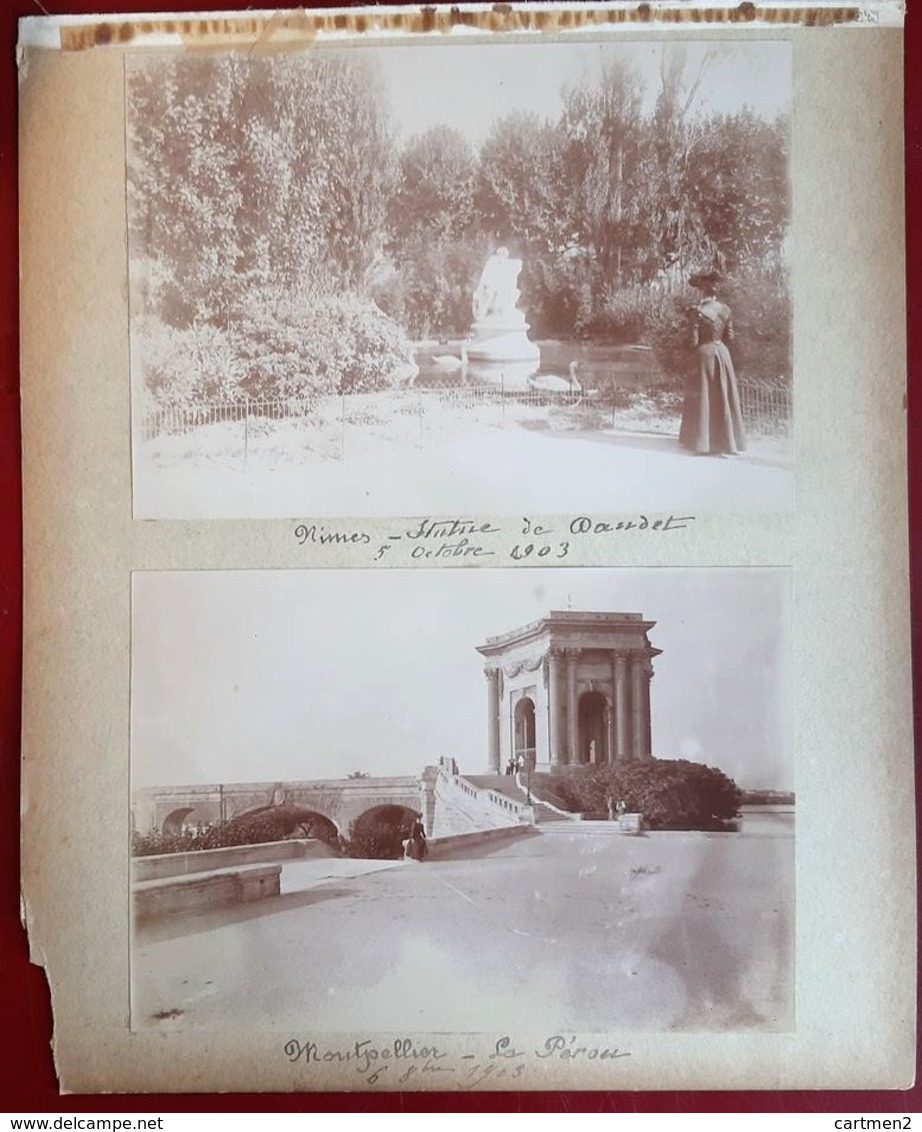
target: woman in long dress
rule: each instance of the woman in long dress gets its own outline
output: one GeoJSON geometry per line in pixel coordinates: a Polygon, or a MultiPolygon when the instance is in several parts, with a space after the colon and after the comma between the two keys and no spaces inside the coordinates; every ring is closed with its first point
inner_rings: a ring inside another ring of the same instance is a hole
{"type": "Polygon", "coordinates": [[[726,343],[734,337],[730,309],[716,298],[716,288],[722,277],[717,271],[696,273],[689,279],[690,285],[703,292],[704,298],[693,310],[693,344],[695,348],[695,365],[687,378],[679,443],[700,455],[734,456],[746,448],[737,383],[732,359],[726,343]]]}

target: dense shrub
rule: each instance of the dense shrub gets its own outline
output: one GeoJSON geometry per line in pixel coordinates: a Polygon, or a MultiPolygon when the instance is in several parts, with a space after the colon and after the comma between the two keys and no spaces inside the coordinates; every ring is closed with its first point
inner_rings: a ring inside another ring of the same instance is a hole
{"type": "Polygon", "coordinates": [[[596,334],[617,343],[631,343],[655,345],[654,339],[667,327],[673,333],[683,322],[682,309],[669,294],[649,286],[635,286],[621,289],[608,294],[595,322],[594,327],[596,334]]]}
{"type": "Polygon", "coordinates": [[[522,300],[521,305],[537,335],[560,335],[566,337],[585,337],[595,333],[596,308],[595,297],[602,289],[602,274],[599,265],[592,257],[576,251],[557,256],[546,254],[525,261],[521,278],[522,300]]]}
{"type": "MultiPolygon", "coordinates": [[[[741,270],[726,279],[719,289],[718,298],[730,307],[733,319],[734,338],[729,344],[736,372],[740,377],[761,380],[789,379],[791,374],[791,307],[786,281],[781,271],[741,270]]],[[[692,364],[691,309],[701,298],[699,292],[690,289],[671,297],[655,292],[645,311],[643,342],[653,346],[662,369],[671,376],[684,378],[692,364]]]]}
{"type": "Polygon", "coordinates": [[[582,773],[554,778],[554,787],[574,811],[605,813],[609,796],[616,803],[623,801],[628,811],[641,813],[653,828],[714,829],[733,819],[739,808],[742,793],[734,782],[718,769],[685,760],[655,760],[645,762],[628,762],[595,767],[582,773]]]}
{"type": "Polygon", "coordinates": [[[735,335],[732,350],[736,370],[743,376],[770,381],[791,377],[791,303],[786,277],[780,269],[768,271],[740,270],[727,280],[720,292],[720,297],[732,309],[735,335]]]}
{"type": "Polygon", "coordinates": [[[206,323],[179,330],[151,320],[140,331],[144,360],[144,383],[149,402],[158,407],[179,407],[245,399],[288,399],[320,394],[369,392],[394,386],[413,374],[412,350],[403,330],[371,301],[349,294],[291,298],[257,292],[240,308],[225,327],[206,323]]]}
{"type": "Polygon", "coordinates": [[[241,335],[240,348],[246,372],[243,389],[250,397],[296,397],[311,393],[343,393],[370,392],[396,385],[411,374],[412,350],[403,330],[375,304],[352,294],[320,296],[307,303],[281,301],[264,311],[257,302],[252,304],[241,335]]]}
{"type": "Polygon", "coordinates": [[[143,385],[145,408],[176,408],[238,399],[246,370],[235,335],[231,331],[206,323],[193,325],[180,329],[150,318],[140,329],[137,336],[144,360],[144,378],[143,385]]]}

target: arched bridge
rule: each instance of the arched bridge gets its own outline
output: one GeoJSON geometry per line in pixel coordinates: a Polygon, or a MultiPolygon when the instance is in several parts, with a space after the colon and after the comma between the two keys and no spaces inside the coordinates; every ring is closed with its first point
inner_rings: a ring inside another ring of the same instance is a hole
{"type": "Polygon", "coordinates": [[[429,826],[433,807],[433,777],[425,773],[419,777],[374,777],[292,782],[219,784],[146,788],[133,792],[131,808],[132,829],[142,835],[156,832],[177,833],[185,826],[202,826],[224,821],[274,805],[291,805],[327,819],[344,838],[352,836],[357,820],[382,807],[398,807],[421,814],[429,826]]]}

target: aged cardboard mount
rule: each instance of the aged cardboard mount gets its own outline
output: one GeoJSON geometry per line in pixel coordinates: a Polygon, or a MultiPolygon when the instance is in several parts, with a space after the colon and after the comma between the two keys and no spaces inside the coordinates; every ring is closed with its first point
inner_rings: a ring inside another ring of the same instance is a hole
{"type": "Polygon", "coordinates": [[[758,9],[748,23],[597,9],[382,10],[146,20],[24,20],[20,42],[22,357],[25,542],[22,882],[30,944],[54,991],[56,1069],[66,1091],[397,1089],[903,1088],[915,1070],[914,808],[905,539],[867,534],[905,529],[901,25],[849,8],[812,21],[758,9]],[[595,812],[560,784],[661,760],[715,763],[748,789],[796,798],[796,812],[727,831],[614,831],[624,798],[604,798],[595,812]],[[209,826],[289,807],[303,825],[282,847],[209,847],[131,857],[144,838],[206,838],[209,826]],[[369,828],[388,807],[419,816],[402,840],[432,848],[425,862],[373,856],[369,828]],[[737,226],[742,253],[720,265],[724,295],[689,292],[688,274],[716,265],[708,208],[737,226]],[[333,93],[362,105],[372,161],[348,167],[344,117],[325,112],[333,93]],[[414,167],[446,189],[445,212],[409,208],[414,167]],[[654,304],[662,327],[679,311],[696,325],[674,354],[651,331],[654,304]],[[506,196],[496,168],[530,138],[541,156],[520,164],[506,196]],[[678,444],[693,384],[722,394],[698,405],[693,444],[678,444]],[[769,193],[765,160],[720,164],[730,134],[740,151],[778,154],[769,193]],[[591,99],[602,79],[621,92],[617,130],[591,99]],[[576,169],[565,225],[546,203],[576,169]],[[669,118],[670,74],[689,98],[688,119],[669,118]],[[767,325],[792,329],[770,375],[767,325]],[[685,128],[686,162],[671,164],[668,120],[685,128]],[[481,382],[483,343],[513,368],[481,382]],[[477,822],[491,827],[474,852],[462,840],[477,822]],[[464,169],[480,195],[458,204],[464,169]]]}

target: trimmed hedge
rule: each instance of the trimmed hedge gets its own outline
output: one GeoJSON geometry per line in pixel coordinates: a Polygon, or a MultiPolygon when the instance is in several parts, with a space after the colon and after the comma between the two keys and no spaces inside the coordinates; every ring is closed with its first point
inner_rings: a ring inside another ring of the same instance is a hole
{"type": "Polygon", "coordinates": [[[647,762],[630,762],[594,767],[578,774],[553,776],[554,789],[574,811],[589,813],[605,813],[609,797],[615,805],[622,801],[628,812],[641,812],[651,828],[719,829],[737,816],[742,794],[735,782],[718,769],[685,760],[654,760],[647,762]]]}

